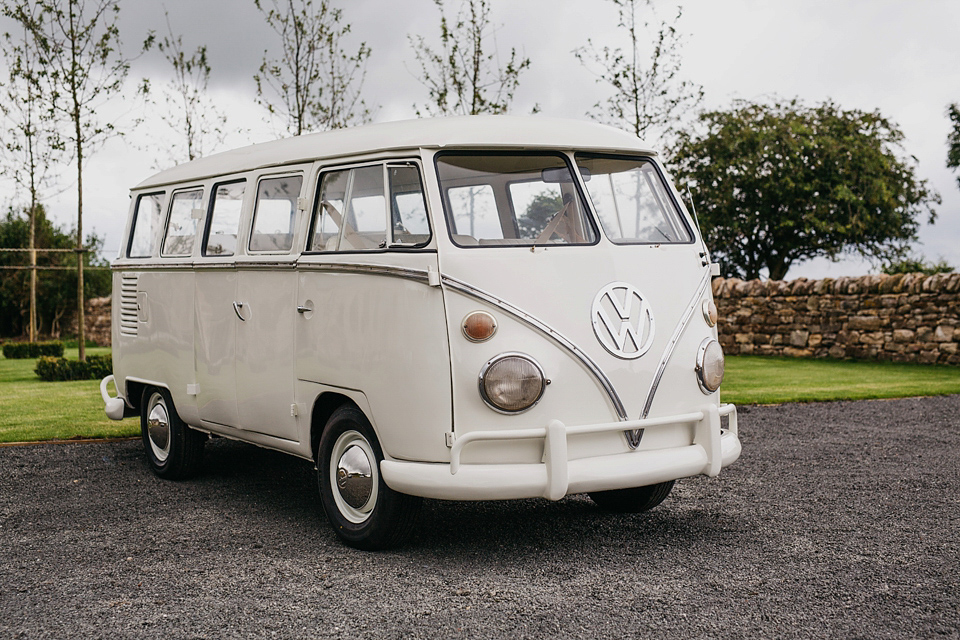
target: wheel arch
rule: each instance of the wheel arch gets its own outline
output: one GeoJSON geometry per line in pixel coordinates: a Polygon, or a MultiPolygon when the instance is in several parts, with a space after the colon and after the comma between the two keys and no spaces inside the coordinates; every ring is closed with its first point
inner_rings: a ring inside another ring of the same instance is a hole
{"type": "Polygon", "coordinates": [[[346,404],[352,405],[362,412],[366,413],[353,399],[346,395],[331,390],[320,394],[314,403],[311,415],[310,442],[312,456],[315,460],[318,446],[325,427],[329,419],[338,408],[346,404]]]}

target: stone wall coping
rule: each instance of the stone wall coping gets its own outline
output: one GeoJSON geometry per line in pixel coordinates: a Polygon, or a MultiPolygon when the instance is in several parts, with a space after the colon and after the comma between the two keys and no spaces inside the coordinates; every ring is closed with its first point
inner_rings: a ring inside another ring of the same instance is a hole
{"type": "Polygon", "coordinates": [[[800,278],[788,281],[766,280],[756,279],[747,281],[737,278],[715,277],[712,282],[713,296],[717,298],[776,297],[816,295],[885,294],[908,293],[912,294],[927,293],[955,293],[960,291],[960,272],[928,275],[919,273],[888,275],[884,274],[853,277],[825,278],[820,280],[810,280],[806,278],[800,278]]]}

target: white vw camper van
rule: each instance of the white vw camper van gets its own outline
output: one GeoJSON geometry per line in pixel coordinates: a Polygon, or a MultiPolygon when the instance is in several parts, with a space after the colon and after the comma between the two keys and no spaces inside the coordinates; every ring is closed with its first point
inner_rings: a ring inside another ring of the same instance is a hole
{"type": "Polygon", "coordinates": [[[652,150],[630,135],[601,125],[537,117],[478,116],[390,123],[274,141],[208,157],[157,174],[134,187],[121,255],[113,266],[113,374],[101,383],[107,413],[113,420],[139,414],[147,457],[157,475],[175,480],[197,472],[207,434],[236,439],[315,461],[323,507],[338,536],[352,546],[373,550],[398,544],[411,533],[422,498],[461,500],[513,499],[587,493],[601,508],[623,511],[647,510],[665,500],[677,478],[716,474],[740,455],[735,406],[719,403],[724,367],[710,282],[716,272],[695,224],[652,150]]]}

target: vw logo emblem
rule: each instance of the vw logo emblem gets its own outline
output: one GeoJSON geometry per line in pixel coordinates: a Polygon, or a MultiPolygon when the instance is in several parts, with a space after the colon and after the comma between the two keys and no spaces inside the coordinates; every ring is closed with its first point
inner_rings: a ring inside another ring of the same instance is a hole
{"type": "Polygon", "coordinates": [[[636,359],[645,354],[651,346],[654,338],[654,318],[649,304],[636,287],[622,282],[615,282],[607,285],[598,293],[593,303],[591,314],[594,331],[601,345],[614,356],[624,359],[636,359]]]}

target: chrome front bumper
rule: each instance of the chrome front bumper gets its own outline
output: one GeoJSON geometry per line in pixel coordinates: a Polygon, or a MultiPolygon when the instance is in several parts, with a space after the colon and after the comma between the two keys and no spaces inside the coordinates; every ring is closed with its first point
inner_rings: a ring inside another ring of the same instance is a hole
{"type": "Polygon", "coordinates": [[[387,485],[398,492],[435,499],[468,500],[514,499],[540,497],[556,500],[570,494],[643,486],[696,475],[716,476],[722,468],[737,460],[741,452],[735,405],[727,404],[700,412],[640,420],[570,427],[557,420],[551,421],[546,427],[513,431],[480,431],[467,433],[453,442],[450,464],[422,463],[388,460],[381,461],[381,472],[387,485]],[[567,435],[655,428],[692,422],[695,426],[693,443],[687,446],[654,450],[641,450],[612,455],[568,460],[567,435]],[[544,445],[543,464],[460,464],[460,452],[472,442],[543,438],[544,445]],[[728,417],[727,429],[722,428],[721,417],[728,417]]]}

